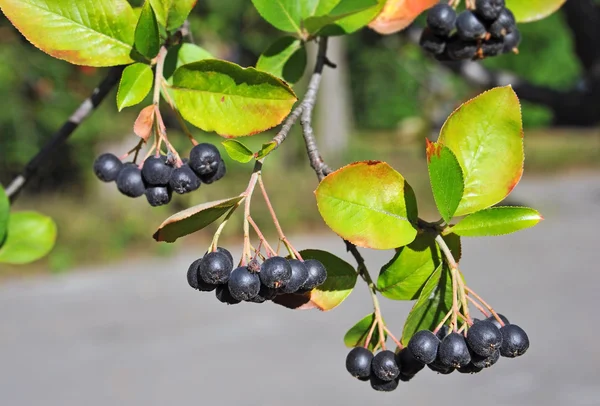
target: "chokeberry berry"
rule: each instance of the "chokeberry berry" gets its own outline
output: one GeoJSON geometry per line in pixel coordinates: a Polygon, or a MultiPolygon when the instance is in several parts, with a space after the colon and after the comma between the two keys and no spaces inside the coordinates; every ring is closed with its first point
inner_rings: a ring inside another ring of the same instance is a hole
{"type": "Polygon", "coordinates": [[[500,350],[496,350],[490,355],[486,357],[480,356],[473,352],[472,357],[471,363],[474,367],[483,369],[484,368],[488,368],[495,364],[499,360],[500,356],[500,350]]]}
{"type": "Polygon", "coordinates": [[[426,28],[422,32],[419,43],[422,48],[427,51],[434,55],[439,55],[443,53],[446,47],[446,43],[447,39],[440,37],[433,33],[430,29],[426,28]]]}
{"type": "Polygon", "coordinates": [[[191,192],[196,190],[201,186],[201,182],[198,176],[191,169],[188,164],[185,164],[180,167],[174,169],[169,180],[169,184],[173,191],[179,194],[183,194],[191,192]]]}
{"type": "Polygon", "coordinates": [[[173,166],[167,165],[165,156],[151,156],[144,161],[142,172],[143,178],[147,185],[156,186],[163,186],[168,184],[170,180],[173,170],[173,166]]]}
{"type": "Polygon", "coordinates": [[[201,263],[200,263],[198,272],[201,279],[210,284],[225,284],[229,280],[233,265],[231,261],[227,255],[221,252],[215,251],[217,252],[211,252],[205,255],[201,263]]]}
{"type": "Polygon", "coordinates": [[[457,16],[455,10],[447,4],[439,3],[429,10],[427,17],[427,25],[434,34],[441,36],[448,36],[454,28],[457,16]]]}
{"type": "Polygon", "coordinates": [[[466,339],[468,345],[471,350],[478,355],[485,357],[488,357],[498,350],[499,350],[502,344],[502,335],[497,327],[490,321],[485,320],[474,324],[469,328],[466,339]]]}
{"type": "Polygon", "coordinates": [[[450,374],[456,370],[454,369],[456,368],[447,366],[442,363],[438,357],[433,363],[427,364],[427,367],[433,371],[443,375],[447,375],[450,374]]]}
{"type": "Polygon", "coordinates": [[[313,259],[309,259],[303,262],[307,268],[308,272],[308,277],[306,281],[301,288],[303,290],[311,290],[314,288],[323,284],[327,278],[327,272],[324,266],[320,261],[313,259]]]}
{"type": "Polygon", "coordinates": [[[165,205],[169,203],[171,199],[172,195],[171,189],[167,186],[150,186],[145,191],[145,195],[149,204],[154,207],[165,205]]]}
{"type": "Polygon", "coordinates": [[[391,392],[397,389],[399,382],[395,379],[388,381],[383,380],[374,375],[370,375],[370,380],[371,386],[374,390],[382,392],[391,392]]]}
{"type": "Polygon", "coordinates": [[[505,44],[503,40],[491,38],[483,42],[481,46],[482,52],[482,57],[492,57],[497,56],[503,53],[505,44]]]}
{"type": "Polygon", "coordinates": [[[116,179],[117,189],[126,196],[134,198],[144,195],[146,187],[142,178],[141,170],[133,163],[129,163],[124,165],[116,179]]]}
{"type": "Polygon", "coordinates": [[[415,333],[408,343],[408,347],[409,349],[417,360],[425,364],[429,364],[435,360],[437,356],[438,348],[440,341],[437,336],[430,331],[426,330],[422,330],[415,333]]]}
{"type": "Polygon", "coordinates": [[[465,366],[458,369],[458,372],[465,374],[473,374],[481,372],[483,368],[481,367],[476,366],[471,362],[465,366]]]}
{"type": "Polygon", "coordinates": [[[457,33],[459,37],[465,40],[475,40],[484,38],[486,36],[487,32],[485,25],[479,20],[475,14],[467,10],[460,13],[456,21],[457,33]]]}
{"type": "Polygon", "coordinates": [[[190,286],[195,289],[208,292],[214,290],[218,285],[209,284],[203,281],[198,275],[198,271],[199,265],[202,260],[202,258],[196,260],[192,263],[188,269],[187,275],[187,279],[190,286]]]}
{"type": "Polygon", "coordinates": [[[497,19],[489,26],[488,31],[492,37],[497,38],[504,38],[508,34],[512,33],[516,28],[516,20],[513,13],[507,9],[503,9],[497,19]]]}
{"type": "Polygon", "coordinates": [[[410,350],[408,348],[404,348],[396,354],[396,361],[400,369],[401,374],[412,376],[416,375],[420,371],[425,367],[425,364],[417,360],[410,350]]]}
{"type": "Polygon", "coordinates": [[[439,361],[444,365],[448,367],[459,368],[467,365],[471,360],[471,358],[467,344],[463,336],[457,333],[452,332],[441,341],[438,352],[439,361]]]}
{"type": "Polygon", "coordinates": [[[387,350],[383,350],[385,351],[381,351],[374,356],[371,365],[372,373],[378,378],[384,381],[390,381],[395,379],[399,374],[400,370],[396,362],[394,352],[387,350]]]}
{"type": "Polygon", "coordinates": [[[228,283],[228,287],[232,297],[238,300],[243,301],[249,300],[255,297],[259,292],[261,284],[260,285],[260,280],[257,274],[249,271],[247,267],[239,267],[232,271],[228,283]]]}
{"type": "Polygon", "coordinates": [[[509,324],[500,329],[503,338],[501,350],[501,355],[510,358],[514,358],[523,355],[529,347],[529,340],[525,331],[517,325],[509,324]]]}
{"type": "Polygon", "coordinates": [[[117,179],[119,173],[123,167],[123,163],[115,155],[108,153],[106,153],[99,156],[95,161],[93,167],[95,174],[101,181],[106,182],[111,182],[117,179]]]}
{"type": "Polygon", "coordinates": [[[255,303],[263,303],[267,301],[272,300],[277,296],[277,289],[270,288],[262,284],[261,283],[260,288],[260,289],[257,295],[251,299],[247,300],[250,302],[255,303]]]}
{"type": "Polygon", "coordinates": [[[444,337],[449,334],[450,330],[448,326],[446,325],[442,325],[442,327],[437,331],[436,336],[440,341],[443,340],[444,337]]]}
{"type": "Polygon", "coordinates": [[[231,305],[238,304],[242,301],[239,300],[234,298],[231,294],[228,288],[227,284],[222,284],[217,286],[216,291],[215,289],[217,299],[221,302],[224,303],[231,305]]]}
{"type": "Polygon", "coordinates": [[[223,178],[226,174],[226,167],[225,163],[222,159],[218,165],[216,171],[204,175],[200,175],[200,180],[201,178],[202,183],[209,184],[211,184],[223,178]]]}
{"type": "Polygon", "coordinates": [[[510,33],[505,36],[504,41],[504,46],[503,53],[517,52],[521,41],[521,34],[519,30],[515,29],[510,33]]]}
{"type": "Polygon", "coordinates": [[[292,269],[288,261],[282,257],[277,256],[266,259],[262,264],[260,272],[260,279],[262,283],[268,287],[274,288],[278,288],[285,285],[290,281],[292,274],[292,269]]]}
{"type": "Polygon", "coordinates": [[[505,0],[476,0],[476,12],[478,16],[485,20],[492,21],[496,19],[500,14],[505,7],[505,0]]]}
{"type": "Polygon", "coordinates": [[[468,60],[473,59],[477,54],[478,48],[476,42],[470,41],[465,40],[457,36],[453,36],[448,43],[445,52],[450,60],[468,60]]]}
{"type": "MultiPolygon", "coordinates": [[[[494,315],[489,316],[486,320],[491,322],[492,323],[499,329],[500,329],[503,327],[500,323],[494,316],[494,315]]],[[[509,320],[503,315],[498,313],[497,312],[498,317],[502,320],[505,325],[510,324],[509,320]]]]}
{"type": "Polygon", "coordinates": [[[409,382],[415,375],[406,374],[401,371],[401,372],[398,377],[397,380],[403,382],[409,382]]]}
{"type": "Polygon", "coordinates": [[[367,349],[363,347],[354,347],[348,354],[346,360],[346,369],[353,377],[358,378],[369,378],[371,373],[371,366],[373,358],[373,353],[367,349]]]}
{"type": "Polygon", "coordinates": [[[202,143],[193,147],[190,153],[189,165],[196,174],[200,176],[214,173],[218,168],[221,157],[217,148],[213,145],[209,143],[202,143]]]}
{"type": "Polygon", "coordinates": [[[288,261],[291,268],[291,276],[289,280],[281,289],[282,292],[287,293],[294,293],[299,290],[308,278],[308,269],[303,262],[296,259],[290,259],[288,261]]]}

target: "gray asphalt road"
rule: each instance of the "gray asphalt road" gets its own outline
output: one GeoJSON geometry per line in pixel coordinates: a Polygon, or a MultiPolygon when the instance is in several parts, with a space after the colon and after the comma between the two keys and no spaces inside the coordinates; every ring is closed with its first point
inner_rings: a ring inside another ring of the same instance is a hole
{"type": "MultiPolygon", "coordinates": [[[[9,406],[34,405],[181,405],[185,404],[254,405],[388,405],[409,404],[432,405],[463,405],[472,402],[482,405],[600,405],[600,353],[597,309],[600,305],[597,230],[600,223],[600,174],[540,181],[526,180],[516,189],[515,196],[542,210],[547,220],[536,228],[507,237],[465,240],[462,267],[468,282],[500,311],[527,330],[533,346],[521,359],[505,360],[481,374],[440,376],[427,370],[392,394],[373,393],[368,384],[352,380],[343,369],[347,350],[341,342],[346,329],[371,310],[365,286],[360,285],[343,306],[331,312],[290,311],[271,304],[228,306],[217,303],[212,294],[199,294],[186,287],[185,273],[194,253],[174,258],[132,262],[55,277],[0,285],[0,404],[9,406]]],[[[340,242],[331,236],[297,238],[298,246],[326,249],[346,258],[340,242]]],[[[383,302],[385,318],[399,334],[408,309],[407,303],[383,302]]],[[[389,252],[366,252],[372,270],[390,258],[389,252]]]]}

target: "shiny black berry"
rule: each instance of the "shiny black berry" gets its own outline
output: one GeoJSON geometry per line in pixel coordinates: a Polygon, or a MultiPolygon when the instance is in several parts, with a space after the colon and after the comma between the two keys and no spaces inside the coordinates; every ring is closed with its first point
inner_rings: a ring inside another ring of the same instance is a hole
{"type": "Polygon", "coordinates": [[[171,189],[167,186],[149,186],[145,191],[145,195],[149,204],[154,207],[165,205],[169,203],[171,199],[172,195],[171,189]]]}
{"type": "Polygon", "coordinates": [[[458,369],[458,372],[465,374],[473,374],[481,372],[483,368],[481,367],[476,366],[471,362],[465,366],[458,369]]]}
{"type": "Polygon", "coordinates": [[[504,48],[505,44],[503,40],[491,38],[491,39],[484,41],[481,46],[482,50],[483,57],[492,57],[497,56],[504,53],[504,48]]]}
{"type": "Polygon", "coordinates": [[[469,328],[466,339],[468,345],[471,350],[478,355],[485,357],[488,357],[501,348],[502,342],[502,334],[495,324],[488,320],[484,320],[474,324],[469,328]]]}
{"type": "Polygon", "coordinates": [[[363,347],[356,347],[351,350],[348,354],[346,360],[346,368],[349,373],[354,377],[359,378],[366,378],[370,377],[371,371],[371,366],[373,358],[373,353],[367,349],[363,347]]]}
{"type": "Polygon", "coordinates": [[[526,352],[530,345],[528,337],[525,331],[518,326],[513,324],[503,326],[500,330],[503,340],[501,350],[501,355],[505,357],[514,358],[522,355],[526,352]]]}
{"type": "Polygon", "coordinates": [[[232,271],[228,283],[228,287],[232,297],[235,299],[242,301],[246,301],[251,299],[258,295],[261,286],[259,278],[257,274],[250,271],[245,267],[239,267],[232,271]]]}
{"type": "Polygon", "coordinates": [[[500,350],[496,350],[490,355],[486,357],[481,356],[474,353],[472,354],[472,358],[471,363],[474,367],[483,369],[484,368],[488,368],[495,364],[499,360],[500,356],[500,350]]]}
{"type": "Polygon", "coordinates": [[[209,284],[203,281],[198,275],[198,271],[199,265],[202,260],[202,258],[196,260],[192,263],[188,269],[187,276],[188,284],[193,288],[202,291],[211,291],[215,289],[218,285],[209,284]]]}
{"type": "Polygon", "coordinates": [[[117,187],[120,192],[126,196],[134,198],[141,196],[144,194],[146,188],[142,176],[141,171],[134,163],[128,163],[123,166],[116,180],[117,187]]]}
{"type": "Polygon", "coordinates": [[[290,259],[288,261],[291,268],[291,276],[289,280],[280,290],[284,293],[294,293],[299,290],[308,278],[308,269],[303,262],[296,259],[290,259]]]}
{"type": "Polygon", "coordinates": [[[396,361],[400,369],[401,374],[408,376],[414,376],[425,367],[425,364],[417,360],[410,350],[408,348],[404,348],[396,354],[396,361]]]}
{"type": "Polygon", "coordinates": [[[386,381],[391,381],[398,377],[400,370],[396,362],[394,352],[388,350],[384,350],[376,354],[373,359],[371,365],[372,372],[375,376],[381,380],[386,381]]]}
{"type": "Polygon", "coordinates": [[[484,20],[491,21],[495,20],[500,14],[505,7],[505,0],[476,0],[476,8],[475,13],[484,20]]]}
{"type": "Polygon", "coordinates": [[[427,364],[427,367],[433,371],[438,373],[441,374],[446,375],[450,374],[455,371],[455,368],[444,365],[438,358],[433,362],[429,364],[427,364]]]}
{"type": "Polygon", "coordinates": [[[477,43],[472,41],[467,41],[457,36],[453,36],[449,41],[447,45],[445,54],[447,54],[449,59],[454,61],[463,60],[470,60],[474,58],[477,54],[478,48],[477,43]]]}
{"type": "Polygon", "coordinates": [[[465,40],[472,40],[481,39],[485,37],[487,33],[485,25],[479,20],[475,14],[467,10],[460,13],[456,21],[457,33],[459,37],[465,40]]]}
{"type": "Polygon", "coordinates": [[[226,174],[226,168],[225,161],[221,160],[218,165],[216,171],[204,175],[200,175],[200,180],[201,178],[202,183],[209,184],[213,183],[223,178],[226,174]]]}
{"type": "MultiPolygon", "coordinates": [[[[486,319],[486,320],[491,322],[499,329],[501,329],[503,327],[497,319],[492,315],[491,316],[486,319]]],[[[501,320],[502,320],[505,325],[510,324],[509,320],[503,315],[498,313],[497,314],[501,320]]]]}
{"type": "Polygon", "coordinates": [[[458,368],[466,366],[471,360],[469,349],[463,336],[457,333],[452,332],[441,341],[438,352],[438,358],[440,363],[448,367],[458,368]]]}
{"type": "Polygon", "coordinates": [[[202,143],[193,147],[190,153],[189,165],[196,174],[200,176],[214,173],[218,168],[221,157],[217,148],[213,145],[209,143],[202,143]]]}
{"type": "Polygon", "coordinates": [[[277,295],[277,289],[270,288],[265,286],[266,285],[261,284],[260,289],[257,295],[248,301],[254,303],[263,303],[267,301],[273,300],[277,295]]]}
{"type": "Polygon", "coordinates": [[[503,9],[497,19],[488,27],[488,31],[492,37],[497,38],[504,38],[508,34],[512,33],[516,28],[516,20],[513,13],[507,9],[503,9]]]}
{"type": "MultiPolygon", "coordinates": [[[[229,250],[228,249],[221,247],[217,247],[216,252],[219,252],[226,255],[229,260],[230,260],[233,265],[234,263],[233,257],[229,250]]],[[[206,252],[205,255],[209,253],[207,252],[206,252]]]]}
{"type": "Polygon", "coordinates": [[[172,190],[179,194],[183,194],[191,192],[196,190],[200,187],[201,183],[199,178],[191,169],[188,164],[185,164],[180,167],[174,169],[169,180],[169,184],[172,190]]]}
{"type": "Polygon", "coordinates": [[[446,47],[446,43],[447,39],[440,37],[433,33],[430,29],[427,28],[423,30],[421,35],[419,45],[425,50],[434,55],[439,55],[443,53],[446,47]]]}
{"type": "Polygon", "coordinates": [[[95,161],[93,167],[95,175],[103,182],[111,182],[117,179],[119,173],[123,167],[123,163],[115,155],[108,153],[106,153],[99,156],[95,161]]]}
{"type": "Polygon", "coordinates": [[[408,348],[417,360],[425,364],[432,363],[436,358],[440,341],[437,336],[430,331],[426,330],[422,330],[415,333],[408,343],[408,348]]]}
{"type": "Polygon", "coordinates": [[[283,286],[290,281],[292,274],[292,269],[288,261],[282,257],[277,256],[266,259],[261,266],[260,277],[261,282],[268,287],[277,288],[283,286]]]}
{"type": "Polygon", "coordinates": [[[370,375],[370,380],[371,386],[374,390],[384,392],[391,392],[397,389],[399,382],[395,379],[388,381],[383,380],[374,375],[370,375]]]}
{"type": "Polygon", "coordinates": [[[316,287],[324,283],[327,278],[327,272],[323,264],[317,260],[309,259],[303,262],[307,268],[308,272],[308,277],[306,281],[301,288],[303,290],[311,290],[316,287]]]}
{"type": "Polygon", "coordinates": [[[503,51],[504,53],[517,52],[519,46],[521,42],[521,34],[519,30],[515,29],[514,31],[509,34],[506,35],[504,39],[504,46],[503,51]]]}
{"type": "Polygon", "coordinates": [[[215,291],[216,292],[216,296],[219,301],[230,305],[239,304],[241,301],[234,298],[233,297],[230,292],[226,283],[221,285],[218,285],[215,291]]]}
{"type": "Polygon", "coordinates": [[[211,252],[205,255],[199,266],[199,275],[201,279],[210,284],[225,284],[229,280],[233,265],[229,258],[226,254],[216,251],[218,252],[211,252]]]}
{"type": "Polygon", "coordinates": [[[455,10],[447,4],[441,3],[430,9],[427,16],[427,25],[434,34],[441,36],[448,36],[454,28],[457,16],[455,10]]]}
{"type": "Polygon", "coordinates": [[[151,156],[144,161],[142,172],[143,178],[147,185],[156,186],[163,186],[168,184],[173,171],[173,167],[167,164],[165,156],[158,156],[160,157],[151,156]]]}
{"type": "Polygon", "coordinates": [[[448,326],[446,325],[444,325],[437,331],[436,336],[440,341],[443,340],[444,337],[449,334],[450,330],[448,326]]]}

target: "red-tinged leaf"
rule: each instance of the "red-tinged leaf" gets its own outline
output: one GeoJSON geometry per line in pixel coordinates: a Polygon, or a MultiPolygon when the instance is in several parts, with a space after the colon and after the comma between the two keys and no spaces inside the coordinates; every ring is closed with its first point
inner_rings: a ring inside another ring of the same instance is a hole
{"type": "Polygon", "coordinates": [[[152,133],[153,126],[155,117],[155,109],[153,104],[142,109],[136,120],[134,124],[134,133],[141,138],[146,142],[147,142],[152,133]]]}
{"type": "Polygon", "coordinates": [[[161,242],[173,242],[179,238],[202,229],[215,221],[230,210],[235,208],[239,202],[243,199],[243,195],[231,198],[205,203],[192,207],[175,214],[164,221],[159,227],[153,236],[156,241],[161,242]]]}
{"type": "Polygon", "coordinates": [[[388,0],[384,7],[383,11],[369,25],[369,27],[381,34],[392,34],[402,30],[409,26],[421,13],[437,4],[439,0],[388,0]]]}

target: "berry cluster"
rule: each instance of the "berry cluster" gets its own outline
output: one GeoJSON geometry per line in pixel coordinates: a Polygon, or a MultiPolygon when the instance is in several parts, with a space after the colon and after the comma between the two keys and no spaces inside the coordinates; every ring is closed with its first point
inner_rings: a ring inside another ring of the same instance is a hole
{"type": "Polygon", "coordinates": [[[214,145],[207,143],[195,145],[191,150],[189,160],[177,167],[174,161],[167,156],[161,155],[148,157],[144,162],[141,168],[133,162],[124,163],[115,155],[107,153],[99,156],[94,163],[94,172],[101,181],[108,182],[116,181],[117,189],[126,196],[135,198],[145,194],[148,202],[151,206],[160,206],[170,203],[173,191],[179,194],[185,194],[198,189],[202,183],[210,184],[219,180],[226,174],[226,168],[218,150],[214,145]]]}
{"type": "Polygon", "coordinates": [[[188,269],[187,278],[189,284],[192,288],[202,291],[216,291],[217,300],[229,304],[237,304],[243,301],[259,303],[274,299],[278,294],[301,293],[307,292],[324,283],[327,277],[326,269],[321,262],[313,259],[302,261],[295,259],[288,259],[278,256],[268,258],[261,264],[254,259],[246,266],[241,266],[233,269],[233,258],[230,252],[224,248],[218,247],[216,251],[207,253],[204,257],[193,262],[188,269]]]}
{"type": "Polygon", "coordinates": [[[475,10],[466,10],[457,15],[456,11],[450,6],[442,3],[435,6],[429,11],[427,18],[427,27],[423,32],[420,39],[420,46],[440,60],[452,61],[480,59],[517,51],[522,36],[516,26],[516,21],[512,12],[505,7],[505,0],[477,0],[475,10]]]}
{"type": "Polygon", "coordinates": [[[374,355],[367,348],[357,347],[351,350],[346,359],[346,368],[351,375],[361,380],[370,380],[373,389],[380,391],[392,391],[396,389],[400,381],[408,382],[427,365],[432,370],[441,374],[449,374],[457,370],[462,373],[477,373],[495,364],[502,357],[514,358],[524,354],[529,347],[529,339],[524,330],[508,321],[504,316],[498,315],[504,323],[503,327],[493,316],[485,320],[475,320],[465,336],[456,332],[451,332],[445,325],[435,334],[428,330],[421,330],[414,334],[407,346],[395,354],[387,349],[374,355]]]}

